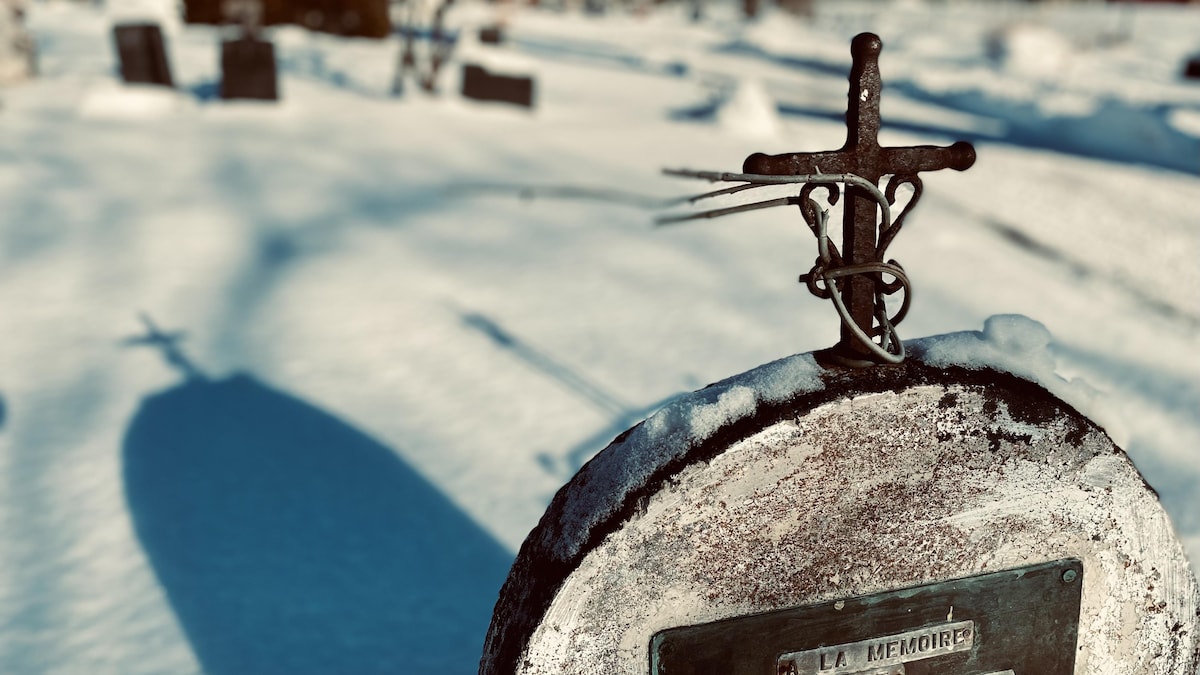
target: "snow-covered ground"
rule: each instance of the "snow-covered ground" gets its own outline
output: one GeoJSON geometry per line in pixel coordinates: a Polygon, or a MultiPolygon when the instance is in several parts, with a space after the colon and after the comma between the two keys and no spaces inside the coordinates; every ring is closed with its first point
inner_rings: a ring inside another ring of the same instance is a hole
{"type": "Polygon", "coordinates": [[[553,493],[591,453],[673,396],[789,354],[830,346],[838,335],[833,311],[794,282],[817,254],[797,213],[779,209],[673,228],[651,228],[653,200],[708,188],[658,174],[662,166],[737,171],[748,153],[834,149],[842,144],[849,38],[865,29],[883,36],[884,144],[975,142],[979,159],[970,171],[926,174],[924,199],[889,252],[910,272],[916,291],[903,337],[978,329],[990,314],[1024,313],[1049,327],[1062,376],[1082,378],[1104,394],[1096,409],[1160,494],[1194,560],[1200,559],[1200,139],[1200,84],[1179,79],[1184,57],[1200,48],[1200,11],[1182,8],[825,2],[811,24],[773,13],[747,26],[721,5],[696,25],[681,7],[599,17],[521,9],[512,15],[511,42],[496,49],[470,39],[492,10],[462,3],[448,15],[463,37],[437,95],[389,96],[398,45],[274,28],[283,100],[278,104],[216,101],[218,29],[186,26],[150,2],[109,7],[48,2],[31,5],[28,23],[39,44],[39,78],[0,92],[0,673],[474,673],[490,609],[513,554],[553,493]],[[124,86],[115,81],[111,21],[150,14],[163,19],[177,91],[124,86]],[[533,112],[457,98],[457,66],[467,60],[538,79],[533,112]],[[152,346],[142,314],[167,338],[152,346]]]}

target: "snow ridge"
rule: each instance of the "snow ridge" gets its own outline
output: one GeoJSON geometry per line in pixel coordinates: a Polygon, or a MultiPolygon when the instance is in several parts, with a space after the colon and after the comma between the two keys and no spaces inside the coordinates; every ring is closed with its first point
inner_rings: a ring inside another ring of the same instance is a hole
{"type": "MultiPolygon", "coordinates": [[[[560,515],[555,555],[561,560],[570,560],[580,552],[596,527],[613,516],[633,491],[646,484],[649,478],[731,423],[753,416],[761,403],[777,402],[823,389],[822,370],[811,352],[783,358],[678,398],[629,431],[579,472],[579,489],[572,491],[560,515]]],[[[1038,384],[1097,423],[1115,439],[1122,435],[1119,423],[1104,402],[1102,394],[1079,379],[1067,380],[1057,374],[1051,334],[1042,323],[1021,315],[995,315],[986,320],[982,331],[966,331],[924,338],[910,342],[908,347],[913,359],[936,368],[959,367],[971,370],[990,369],[1008,373],[1038,384]]]]}
{"type": "Polygon", "coordinates": [[[644,484],[648,478],[726,425],[754,414],[760,402],[778,402],[795,395],[819,390],[822,386],[821,369],[811,353],[790,356],[764,365],[675,400],[654,414],[582,469],[578,478],[580,489],[571,492],[569,504],[564,505],[558,531],[562,534],[554,549],[559,560],[569,560],[579,552],[596,526],[610,518],[633,490],[644,484]]]}

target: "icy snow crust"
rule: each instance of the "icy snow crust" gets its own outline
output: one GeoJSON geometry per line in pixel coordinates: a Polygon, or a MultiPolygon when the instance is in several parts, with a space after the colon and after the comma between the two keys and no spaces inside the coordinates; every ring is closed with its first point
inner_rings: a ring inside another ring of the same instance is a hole
{"type": "MultiPolygon", "coordinates": [[[[822,389],[821,368],[811,354],[801,354],[778,360],[674,400],[614,443],[579,472],[577,489],[570,490],[557,527],[554,552],[561,561],[576,559],[598,525],[611,519],[627,502],[630,493],[647,485],[651,477],[733,422],[753,416],[760,403],[775,403],[822,389]]],[[[1058,376],[1050,345],[1053,338],[1043,324],[1021,315],[1000,315],[987,318],[983,330],[935,336],[907,343],[913,359],[934,367],[1008,372],[1043,387],[1113,434],[1103,421],[1110,416],[1097,392],[1085,383],[1058,376]]]]}
{"type": "Polygon", "coordinates": [[[570,500],[564,505],[557,532],[563,536],[557,540],[555,551],[560,560],[571,560],[577,555],[596,525],[610,519],[626,500],[630,492],[646,484],[648,478],[685,454],[687,450],[730,423],[753,415],[759,403],[782,401],[798,393],[813,391],[821,386],[820,367],[809,353],[782,359],[713,385],[672,402],[624,436],[586,465],[577,476],[579,489],[569,492],[570,500]]]}

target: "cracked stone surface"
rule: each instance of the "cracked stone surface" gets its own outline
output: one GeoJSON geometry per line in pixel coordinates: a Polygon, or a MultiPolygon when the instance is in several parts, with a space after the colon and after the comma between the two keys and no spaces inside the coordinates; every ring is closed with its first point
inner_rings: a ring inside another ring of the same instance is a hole
{"type": "MultiPolygon", "coordinates": [[[[1197,586],[1158,499],[1125,455],[1098,427],[1039,388],[984,374],[968,378],[924,372],[921,384],[864,387],[867,391],[833,387],[760,416],[767,420],[731,440],[717,433],[708,445],[687,451],[694,459],[629,495],[627,508],[591,537],[573,560],[552,560],[553,541],[534,531],[521,553],[498,606],[481,672],[647,674],[650,638],[657,630],[818,603],[1068,558],[1081,559],[1085,572],[1075,673],[1192,675],[1197,665],[1197,586]],[[520,650],[499,650],[506,633],[520,650]]],[[[606,466],[620,465],[619,457],[608,457],[606,466]]],[[[555,503],[573,489],[569,483],[555,503]]]]}

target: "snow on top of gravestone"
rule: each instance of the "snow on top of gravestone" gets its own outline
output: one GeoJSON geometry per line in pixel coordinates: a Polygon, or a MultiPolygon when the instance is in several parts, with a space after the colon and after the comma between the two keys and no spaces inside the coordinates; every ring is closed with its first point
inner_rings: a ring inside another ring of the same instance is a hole
{"type": "Polygon", "coordinates": [[[131,120],[141,120],[162,118],[186,109],[195,108],[195,103],[188,97],[173,88],[146,84],[128,84],[120,82],[109,81],[98,83],[90,87],[84,92],[79,108],[79,117],[87,119],[131,120]]]}
{"type": "Polygon", "coordinates": [[[673,400],[641,424],[632,429],[582,469],[576,480],[576,488],[563,506],[557,528],[542,530],[547,538],[556,529],[558,536],[553,548],[560,560],[567,560],[577,554],[595,527],[606,520],[624,503],[631,492],[644,485],[652,475],[726,425],[754,414],[760,403],[781,401],[796,394],[819,390],[823,385],[820,375],[822,370],[811,354],[799,354],[775,361],[673,400]]]}
{"type": "Polygon", "coordinates": [[[1181,108],[1172,109],[1167,116],[1168,123],[1177,130],[1193,137],[1200,138],[1200,110],[1181,108]]]}
{"type": "Polygon", "coordinates": [[[1017,23],[1000,28],[987,36],[987,50],[998,66],[1027,77],[1047,79],[1056,79],[1070,63],[1075,50],[1069,39],[1048,26],[1031,23],[1017,23]]]}
{"type": "MultiPolygon", "coordinates": [[[[777,402],[823,389],[822,371],[811,353],[783,358],[677,398],[620,438],[581,470],[562,507],[556,527],[542,529],[543,542],[562,560],[570,560],[584,547],[594,529],[616,513],[634,491],[646,485],[653,475],[729,424],[756,414],[759,404],[777,402]]],[[[1020,315],[997,315],[986,320],[983,331],[969,331],[924,338],[907,343],[911,357],[932,367],[959,367],[971,370],[991,369],[1010,373],[1042,386],[1117,437],[1119,427],[1101,400],[1101,393],[1079,380],[1067,380],[1057,373],[1050,332],[1041,323],[1020,315]]]]}
{"type": "Polygon", "coordinates": [[[1105,403],[1103,394],[1080,379],[1067,379],[1058,374],[1056,361],[1052,349],[1053,336],[1043,324],[1025,316],[1012,314],[992,316],[986,320],[982,331],[970,331],[929,337],[907,343],[911,356],[928,365],[939,367],[956,366],[975,370],[988,368],[1007,372],[1040,385],[1106,430],[1117,445],[1124,445],[1128,440],[1117,415],[1105,403]]]}
{"type": "Polygon", "coordinates": [[[731,135],[747,138],[763,138],[778,135],[780,126],[776,103],[761,80],[747,77],[738,81],[726,100],[722,103],[717,113],[718,125],[731,135]]]}
{"type": "Polygon", "coordinates": [[[105,12],[109,20],[114,24],[148,22],[158,24],[163,31],[169,35],[178,33],[183,25],[177,3],[172,0],[109,0],[105,4],[105,12]]]}

